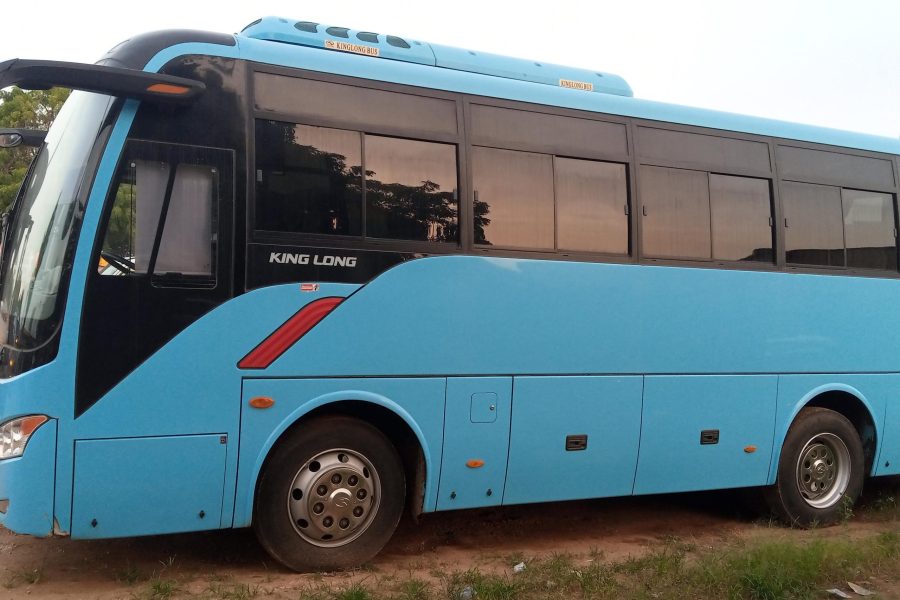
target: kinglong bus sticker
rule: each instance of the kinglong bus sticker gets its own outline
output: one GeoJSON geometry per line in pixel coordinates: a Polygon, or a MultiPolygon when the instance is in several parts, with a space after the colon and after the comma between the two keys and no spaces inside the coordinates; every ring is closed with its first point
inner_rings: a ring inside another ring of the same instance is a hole
{"type": "Polygon", "coordinates": [[[324,42],[325,48],[330,49],[354,53],[363,55],[377,57],[381,54],[379,48],[345,42],[340,42],[331,40],[327,40],[324,42]]]}
{"type": "Polygon", "coordinates": [[[594,87],[592,83],[566,79],[560,79],[559,82],[560,87],[585,91],[593,91],[594,87]]]}
{"type": "Polygon", "coordinates": [[[322,255],[314,254],[315,255],[306,254],[275,252],[271,252],[268,263],[273,264],[294,264],[305,265],[310,264],[318,266],[327,266],[353,268],[357,267],[357,258],[350,256],[322,255]]]}

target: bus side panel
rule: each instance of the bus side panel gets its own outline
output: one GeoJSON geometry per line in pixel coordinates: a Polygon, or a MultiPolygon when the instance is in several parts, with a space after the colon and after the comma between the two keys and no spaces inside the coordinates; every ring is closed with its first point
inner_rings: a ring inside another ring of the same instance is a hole
{"type": "Polygon", "coordinates": [[[57,498],[57,516],[63,529],[69,530],[73,482],[79,483],[73,475],[73,440],[179,436],[217,432],[227,435],[226,486],[221,527],[231,527],[237,473],[242,371],[237,368],[237,362],[306,304],[322,297],[347,295],[359,286],[322,284],[319,293],[302,293],[297,285],[290,284],[254,290],[222,304],[196,321],[145,361],[77,419],[68,422],[68,430],[60,424],[60,442],[57,475],[57,494],[64,494],[65,502],[57,498]]]}
{"type": "Polygon", "coordinates": [[[227,436],[217,434],[129,439],[76,441],[72,533],[74,538],[100,538],[158,534],[216,529],[220,526],[223,499],[227,436]]]}
{"type": "Polygon", "coordinates": [[[645,378],[643,419],[638,470],[635,485],[635,494],[666,493],[762,485],[766,483],[772,451],[778,378],[773,376],[649,376],[645,378]]]}
{"type": "Polygon", "coordinates": [[[440,468],[443,437],[446,380],[442,378],[353,378],[345,379],[244,379],[241,408],[240,453],[234,515],[234,527],[248,526],[251,522],[256,482],[267,456],[282,435],[303,416],[316,408],[343,401],[360,401],[383,407],[402,417],[416,435],[422,448],[426,465],[425,494],[424,511],[434,511],[437,503],[437,484],[440,468]],[[249,400],[261,396],[272,398],[276,403],[269,409],[256,409],[249,406],[249,400]]]}
{"type": "MultiPolygon", "coordinates": [[[[778,462],[780,458],[781,447],[790,427],[797,415],[807,403],[828,392],[840,392],[851,395],[861,401],[868,411],[874,421],[877,447],[882,449],[885,444],[897,443],[896,438],[900,433],[895,431],[892,435],[885,427],[885,409],[900,402],[900,375],[892,374],[816,374],[814,375],[780,375],[779,380],[777,415],[776,443],[768,483],[773,484],[776,479],[778,462]]],[[[881,472],[875,471],[879,474],[890,474],[881,472]]]]}
{"type": "Polygon", "coordinates": [[[499,505],[502,501],[509,452],[510,416],[512,389],[512,377],[469,377],[448,379],[444,438],[437,510],[447,510],[499,505]]]}
{"type": "Polygon", "coordinates": [[[900,303],[900,280],[709,269],[459,256],[437,256],[408,261],[383,273],[362,288],[273,363],[266,374],[271,376],[462,375],[702,374],[837,373],[900,372],[900,355],[884,350],[900,347],[900,317],[890,307],[900,303]],[[828,298],[827,302],[810,302],[808,298],[828,298]]]}
{"type": "Polygon", "coordinates": [[[634,483],[640,433],[643,378],[639,376],[625,377],[519,377],[515,378],[508,474],[503,504],[509,504],[631,495],[634,483]],[[569,437],[586,436],[583,449],[569,437]]]}

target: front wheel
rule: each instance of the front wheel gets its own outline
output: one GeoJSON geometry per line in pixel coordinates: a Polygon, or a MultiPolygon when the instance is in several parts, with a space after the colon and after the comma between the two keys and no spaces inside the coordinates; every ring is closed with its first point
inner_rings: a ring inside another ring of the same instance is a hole
{"type": "Polygon", "coordinates": [[[798,416],[789,429],[782,449],[775,486],[766,490],[766,499],[771,509],[786,522],[803,527],[819,524],[829,524],[840,520],[857,499],[862,489],[864,474],[864,455],[861,441],[857,432],[849,420],[837,412],[822,408],[805,408],[798,416]]]}
{"type": "Polygon", "coordinates": [[[254,514],[254,528],[261,543],[272,556],[289,568],[297,571],[330,570],[355,567],[374,557],[390,538],[402,514],[405,496],[405,483],[402,463],[395,448],[381,432],[369,424],[351,418],[335,416],[317,419],[300,425],[276,446],[260,477],[254,514]]]}

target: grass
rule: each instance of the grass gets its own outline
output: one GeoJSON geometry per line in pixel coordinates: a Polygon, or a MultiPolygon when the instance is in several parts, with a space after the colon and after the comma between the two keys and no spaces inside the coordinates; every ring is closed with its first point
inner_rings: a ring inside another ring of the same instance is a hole
{"type": "Polygon", "coordinates": [[[501,572],[489,572],[473,569],[442,574],[439,586],[413,578],[389,585],[384,579],[367,587],[358,582],[345,589],[330,589],[325,585],[300,595],[301,599],[318,600],[528,600],[611,599],[628,598],[670,600],[686,598],[717,598],[739,600],[809,600],[822,597],[824,588],[845,587],[845,581],[896,580],[900,571],[900,532],[891,531],[858,539],[838,539],[816,536],[807,541],[766,540],[728,543],[719,548],[698,550],[696,546],[677,539],[663,540],[645,554],[616,562],[603,562],[601,553],[593,551],[585,555],[556,554],[540,560],[514,556],[526,565],[526,570],[513,574],[511,561],[503,560],[501,572]]]}
{"type": "Polygon", "coordinates": [[[124,584],[128,586],[132,586],[146,577],[132,564],[127,564],[126,566],[116,571],[115,576],[116,581],[124,584]]]}
{"type": "Polygon", "coordinates": [[[347,589],[337,592],[333,597],[334,600],[371,600],[373,597],[367,589],[360,584],[353,584],[347,589]]]}
{"type": "Polygon", "coordinates": [[[4,587],[8,589],[12,589],[22,585],[33,585],[38,583],[42,580],[44,575],[42,568],[34,568],[32,569],[27,569],[14,572],[10,575],[8,577],[4,583],[4,587]]]}
{"type": "Polygon", "coordinates": [[[260,586],[251,586],[248,584],[225,584],[215,583],[208,586],[208,591],[212,597],[221,600],[250,600],[257,597],[260,592],[260,586]]]}
{"type": "Polygon", "coordinates": [[[431,597],[429,584],[419,579],[411,578],[399,584],[395,597],[396,600],[427,600],[431,597]]]}
{"type": "Polygon", "coordinates": [[[148,588],[142,597],[148,600],[167,600],[173,596],[178,590],[176,582],[172,580],[158,578],[154,578],[150,583],[148,588]]]}

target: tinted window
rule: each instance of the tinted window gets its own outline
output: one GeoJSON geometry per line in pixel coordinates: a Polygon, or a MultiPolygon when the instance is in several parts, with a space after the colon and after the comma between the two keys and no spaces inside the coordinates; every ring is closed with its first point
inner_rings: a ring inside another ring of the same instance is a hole
{"type": "Polygon", "coordinates": [[[843,189],[842,196],[844,227],[847,256],[847,266],[853,268],[870,268],[896,270],[897,264],[893,197],[889,194],[843,189]]]}
{"type": "Polygon", "coordinates": [[[709,181],[713,258],[721,260],[774,262],[773,242],[771,220],[770,186],[768,180],[710,174],[709,181]]]}
{"type": "Polygon", "coordinates": [[[767,172],[771,170],[768,145],[766,143],[708,135],[675,131],[646,127],[637,127],[636,150],[639,156],[647,158],[688,163],[711,170],[716,169],[767,172]]]}
{"type": "Polygon", "coordinates": [[[644,255],[658,257],[709,259],[710,255],[710,221],[708,176],[706,172],[656,167],[641,167],[639,183],[644,212],[642,245],[644,255]]]}
{"type": "Polygon", "coordinates": [[[366,236],[427,241],[454,241],[458,239],[457,210],[457,171],[455,146],[450,145],[375,136],[365,136],[366,202],[366,236]]]}
{"type": "Polygon", "coordinates": [[[474,210],[475,242],[479,244],[546,249],[554,249],[554,201],[552,157],[545,155],[476,147],[472,151],[473,179],[476,196],[474,210]]]}
{"type": "Polygon", "coordinates": [[[843,218],[840,189],[835,187],[789,182],[783,182],[781,191],[785,220],[785,242],[787,263],[832,266],[844,266],[843,218]]]}
{"type": "Polygon", "coordinates": [[[558,249],[568,250],[627,254],[628,248],[627,181],[625,165],[620,164],[560,158],[555,159],[558,249]]]}
{"type": "Polygon", "coordinates": [[[355,132],[260,120],[256,124],[256,229],[305,233],[355,235],[362,235],[361,213],[362,199],[361,172],[361,135],[355,132]]]}
{"type": "Polygon", "coordinates": [[[457,109],[454,101],[318,81],[267,74],[258,72],[255,76],[255,101],[258,109],[289,115],[323,119],[352,128],[370,131],[374,128],[386,128],[419,136],[434,134],[457,135],[457,109]]]}
{"type": "Polygon", "coordinates": [[[880,188],[892,188],[895,180],[892,163],[889,159],[859,156],[835,152],[777,145],[776,152],[780,175],[785,178],[820,182],[848,186],[860,186],[880,188]]]}
{"type": "Polygon", "coordinates": [[[626,127],[622,124],[481,105],[471,105],[471,118],[473,143],[481,145],[511,148],[556,154],[585,157],[617,155],[628,155],[626,127]]]}

